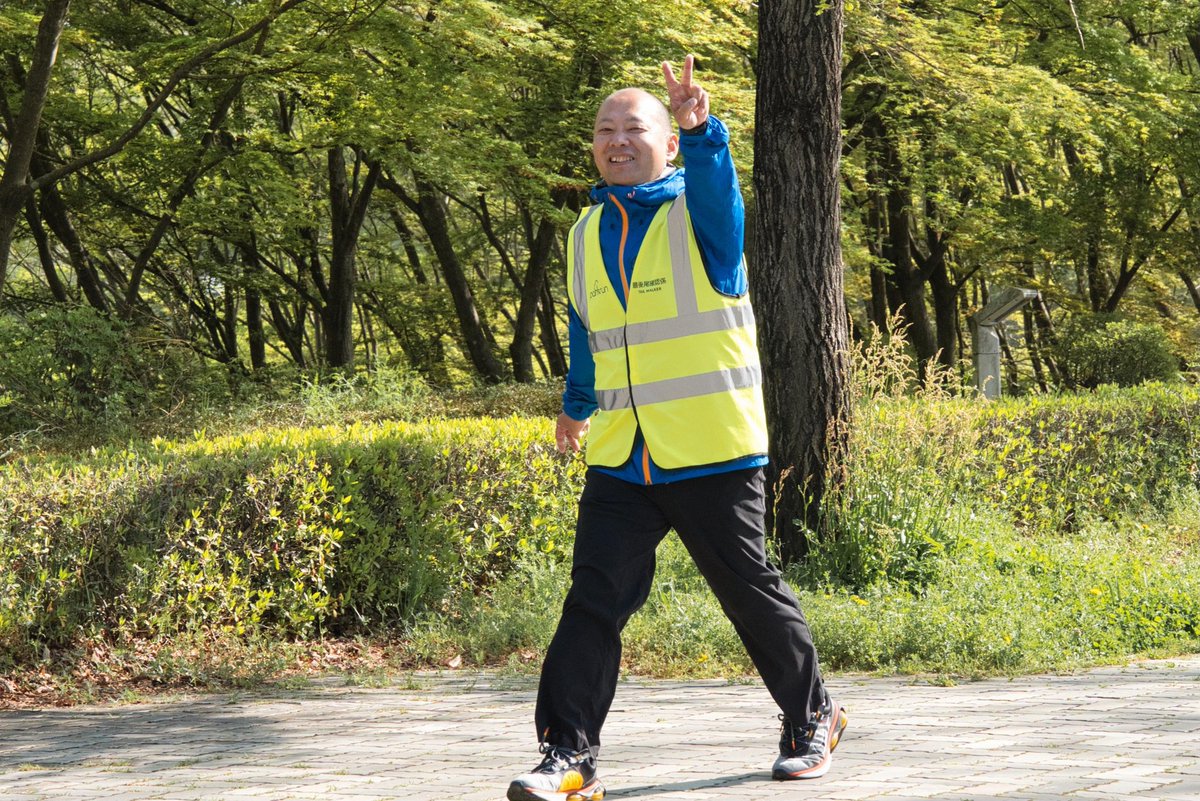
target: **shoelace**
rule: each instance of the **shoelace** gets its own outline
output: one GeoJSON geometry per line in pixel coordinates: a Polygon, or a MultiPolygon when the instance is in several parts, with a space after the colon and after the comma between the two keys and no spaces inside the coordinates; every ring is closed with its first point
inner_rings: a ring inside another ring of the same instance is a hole
{"type": "Polygon", "coordinates": [[[798,751],[797,742],[810,742],[815,731],[817,723],[822,717],[819,711],[807,725],[799,726],[782,714],[777,715],[782,724],[781,739],[788,742],[792,752],[798,751]]]}
{"type": "Polygon", "coordinates": [[[534,772],[548,772],[560,766],[566,767],[571,764],[572,755],[558,746],[544,743],[539,745],[539,750],[544,756],[542,762],[534,772]]]}

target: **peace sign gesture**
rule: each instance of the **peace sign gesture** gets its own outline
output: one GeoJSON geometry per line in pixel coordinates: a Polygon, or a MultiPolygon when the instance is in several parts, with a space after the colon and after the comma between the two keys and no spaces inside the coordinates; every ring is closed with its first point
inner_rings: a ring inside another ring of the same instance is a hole
{"type": "Polygon", "coordinates": [[[662,68],[670,103],[671,112],[681,130],[695,129],[706,123],[709,113],[709,94],[692,80],[694,56],[689,54],[685,57],[680,78],[678,81],[669,62],[663,61],[662,68]]]}

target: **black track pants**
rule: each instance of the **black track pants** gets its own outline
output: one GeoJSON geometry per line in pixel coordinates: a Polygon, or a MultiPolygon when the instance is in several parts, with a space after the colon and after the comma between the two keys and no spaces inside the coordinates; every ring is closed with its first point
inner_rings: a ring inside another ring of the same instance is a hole
{"type": "Polygon", "coordinates": [[[542,670],[535,719],[539,740],[577,750],[599,750],[600,732],[615,694],[621,655],[621,632],[631,615],[645,603],[652,586],[656,546],[673,527],[729,617],[774,700],[789,719],[806,722],[822,701],[823,690],[810,631],[793,592],[766,558],[764,546],[764,498],[762,469],[754,468],[658,485],[641,487],[590,469],[579,504],[571,586],[542,670]]]}

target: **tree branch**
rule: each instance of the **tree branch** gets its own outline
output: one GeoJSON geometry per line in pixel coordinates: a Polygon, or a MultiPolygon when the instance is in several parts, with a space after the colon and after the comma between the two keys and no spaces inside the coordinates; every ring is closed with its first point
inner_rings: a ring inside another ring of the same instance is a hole
{"type": "MultiPolygon", "coordinates": [[[[167,100],[181,81],[195,69],[218,53],[236,46],[252,38],[281,15],[307,0],[286,0],[253,25],[237,34],[207,46],[175,69],[136,122],[115,140],[105,147],[80,157],[40,177],[30,185],[36,191],[85,167],[108,158],[119,152],[143,130],[153,119],[157,111],[167,100]]],[[[64,3],[68,0],[55,0],[64,3]]]]}

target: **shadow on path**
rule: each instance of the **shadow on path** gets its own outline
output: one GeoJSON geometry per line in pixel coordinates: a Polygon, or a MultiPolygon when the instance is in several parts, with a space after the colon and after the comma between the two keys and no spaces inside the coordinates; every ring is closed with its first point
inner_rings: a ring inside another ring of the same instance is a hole
{"type": "Polygon", "coordinates": [[[609,789],[605,798],[637,798],[652,797],[660,794],[729,787],[753,783],[770,784],[769,774],[760,771],[731,776],[715,776],[710,778],[660,784],[609,789]]]}
{"type": "Polygon", "coordinates": [[[279,719],[248,713],[243,705],[209,703],[196,704],[170,704],[97,710],[16,711],[0,714],[0,773],[20,767],[62,768],[101,763],[139,764],[149,761],[184,761],[215,752],[226,754],[250,754],[278,743],[282,734],[279,719]]]}

